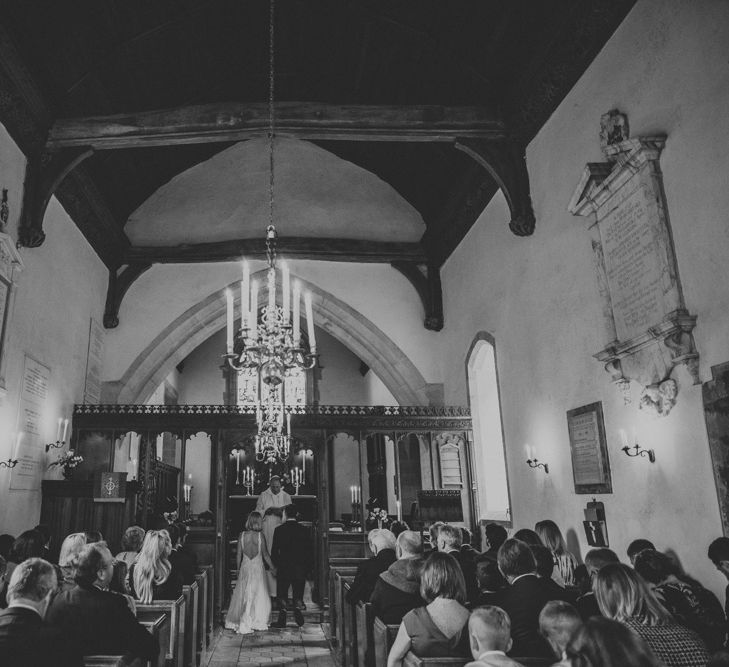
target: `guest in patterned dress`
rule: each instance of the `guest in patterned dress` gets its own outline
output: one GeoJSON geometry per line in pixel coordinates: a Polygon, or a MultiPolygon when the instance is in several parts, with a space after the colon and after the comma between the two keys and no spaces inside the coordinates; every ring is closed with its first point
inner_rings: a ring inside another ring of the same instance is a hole
{"type": "Polygon", "coordinates": [[[664,667],[646,643],[626,626],[616,621],[597,617],[591,619],[576,631],[565,651],[566,658],[558,664],[573,667],[664,667]]]}
{"type": "Polygon", "coordinates": [[[677,623],[659,602],[638,574],[628,566],[619,563],[603,566],[597,574],[594,585],[595,593],[601,613],[607,618],[619,621],[631,629],[643,639],[658,659],[668,667],[703,667],[708,663],[710,656],[702,639],[694,632],[677,623]]]}

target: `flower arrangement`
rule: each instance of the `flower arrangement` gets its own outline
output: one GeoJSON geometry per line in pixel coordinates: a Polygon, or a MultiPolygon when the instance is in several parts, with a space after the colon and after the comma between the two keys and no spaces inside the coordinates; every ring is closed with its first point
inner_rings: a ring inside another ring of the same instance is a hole
{"type": "Polygon", "coordinates": [[[75,454],[74,450],[68,450],[67,452],[63,452],[56,460],[50,463],[48,467],[49,469],[54,466],[58,466],[62,470],[64,477],[70,477],[72,470],[78,466],[84,460],[82,456],[75,454]]]}
{"type": "Polygon", "coordinates": [[[387,510],[375,507],[370,510],[368,517],[368,522],[377,522],[379,526],[381,524],[385,524],[389,522],[389,518],[387,510]]]}

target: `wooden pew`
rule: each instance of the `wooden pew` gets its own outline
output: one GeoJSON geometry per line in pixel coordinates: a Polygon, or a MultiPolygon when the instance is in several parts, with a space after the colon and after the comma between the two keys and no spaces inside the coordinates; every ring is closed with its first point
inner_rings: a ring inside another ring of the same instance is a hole
{"type": "Polygon", "coordinates": [[[451,657],[429,658],[421,658],[409,651],[405,656],[403,663],[404,667],[462,667],[467,663],[472,661],[472,658],[451,657]]]}
{"type": "Polygon", "coordinates": [[[169,616],[164,612],[157,613],[149,612],[145,618],[138,618],[138,622],[146,627],[149,632],[155,637],[160,647],[158,655],[155,659],[148,661],[147,667],[165,667],[165,645],[163,645],[163,634],[169,637],[169,616]],[[165,626],[168,629],[165,631],[165,626]]]}
{"type": "Polygon", "coordinates": [[[136,603],[137,618],[148,618],[147,613],[152,612],[158,613],[162,611],[168,613],[170,618],[169,634],[164,639],[160,637],[160,642],[167,640],[164,644],[166,646],[165,659],[167,667],[184,667],[184,647],[186,612],[186,605],[184,597],[180,596],[177,600],[158,600],[148,604],[136,603]]]}
{"type": "Polygon", "coordinates": [[[191,585],[183,585],[183,596],[185,600],[186,611],[184,643],[184,663],[185,667],[197,667],[197,643],[198,621],[199,601],[198,603],[199,589],[198,584],[195,580],[191,585]]]}
{"type": "Polygon", "coordinates": [[[342,661],[343,667],[362,667],[358,658],[357,627],[355,608],[357,606],[347,602],[346,598],[351,586],[351,581],[344,580],[342,586],[342,661]]]}
{"type": "Polygon", "coordinates": [[[352,580],[356,572],[357,566],[348,565],[344,566],[338,565],[330,565],[329,576],[329,618],[331,639],[333,644],[337,644],[338,638],[337,634],[339,627],[339,623],[338,619],[341,608],[341,589],[342,577],[348,577],[352,580]]]}
{"type": "Polygon", "coordinates": [[[374,663],[373,611],[371,603],[359,601],[355,607],[355,616],[357,647],[358,663],[360,667],[373,667],[374,663]]]}
{"type": "Polygon", "coordinates": [[[210,646],[214,622],[214,608],[215,586],[214,569],[213,565],[206,565],[200,567],[201,572],[207,572],[208,585],[207,588],[208,592],[207,597],[207,613],[206,645],[210,646]]]}
{"type": "Polygon", "coordinates": [[[207,637],[208,613],[208,591],[209,583],[207,570],[204,570],[195,575],[195,579],[198,584],[198,620],[197,643],[198,664],[202,665],[206,658],[208,646],[207,637]]]}
{"type": "Polygon", "coordinates": [[[89,655],[84,657],[84,667],[143,667],[144,663],[141,659],[137,658],[130,659],[123,655],[89,655]]]}
{"type": "Polygon", "coordinates": [[[389,652],[399,629],[399,625],[387,625],[378,617],[374,618],[372,634],[373,634],[373,641],[374,667],[386,667],[389,652]]]}
{"type": "Polygon", "coordinates": [[[346,625],[345,612],[345,606],[352,607],[345,603],[345,595],[348,590],[351,583],[354,580],[354,576],[336,574],[335,575],[338,587],[335,593],[335,604],[337,611],[337,635],[339,651],[341,657],[342,667],[346,667],[349,663],[345,661],[351,650],[347,645],[350,642],[351,634],[346,625]]]}

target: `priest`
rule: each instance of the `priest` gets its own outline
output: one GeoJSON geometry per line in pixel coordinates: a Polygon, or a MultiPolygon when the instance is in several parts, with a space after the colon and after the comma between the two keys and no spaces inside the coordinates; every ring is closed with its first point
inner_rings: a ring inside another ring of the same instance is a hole
{"type": "Polygon", "coordinates": [[[275,475],[270,478],[269,488],[262,492],[259,496],[258,501],[255,509],[263,514],[270,508],[283,508],[293,503],[289,494],[282,490],[281,479],[275,475]]]}

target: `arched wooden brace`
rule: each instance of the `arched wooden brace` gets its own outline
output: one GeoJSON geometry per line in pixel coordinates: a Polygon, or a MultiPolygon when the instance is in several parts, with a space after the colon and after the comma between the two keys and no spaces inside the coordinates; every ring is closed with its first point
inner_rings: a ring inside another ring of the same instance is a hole
{"type": "Polygon", "coordinates": [[[491,141],[480,139],[458,139],[455,143],[455,147],[469,155],[486,169],[494,179],[504,194],[511,213],[510,229],[516,236],[529,236],[534,232],[535,218],[530,195],[530,187],[524,147],[516,141],[510,140],[491,141]]]}
{"type": "Polygon", "coordinates": [[[20,217],[18,233],[18,247],[38,248],[44,242],[43,219],[51,197],[64,179],[74,168],[93,154],[93,149],[86,147],[61,149],[52,153],[44,152],[29,158],[26,168],[22,209],[20,217]]]}
{"type": "Polygon", "coordinates": [[[425,312],[424,325],[427,330],[440,331],[444,326],[442,291],[439,268],[431,263],[424,265],[413,262],[397,261],[390,265],[404,275],[413,286],[421,299],[425,312]]]}
{"type": "Polygon", "coordinates": [[[103,320],[104,327],[108,329],[117,327],[119,323],[118,315],[121,302],[124,296],[135,280],[151,267],[151,264],[129,264],[120,274],[117,269],[110,269],[105,310],[103,320]]]}

